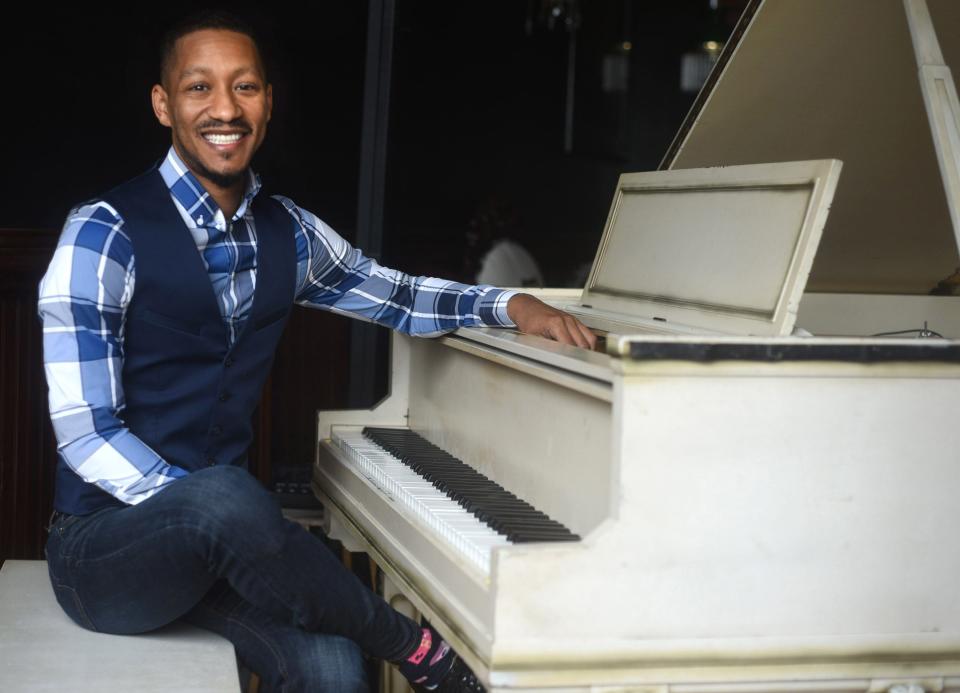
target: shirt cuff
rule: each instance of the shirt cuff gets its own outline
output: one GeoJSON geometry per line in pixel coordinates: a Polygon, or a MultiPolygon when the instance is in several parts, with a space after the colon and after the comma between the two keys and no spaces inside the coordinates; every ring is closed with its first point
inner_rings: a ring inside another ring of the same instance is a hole
{"type": "Polygon", "coordinates": [[[516,328],[515,324],[509,317],[507,311],[507,304],[512,297],[520,292],[515,290],[491,289],[482,298],[479,315],[484,326],[516,328]]]}

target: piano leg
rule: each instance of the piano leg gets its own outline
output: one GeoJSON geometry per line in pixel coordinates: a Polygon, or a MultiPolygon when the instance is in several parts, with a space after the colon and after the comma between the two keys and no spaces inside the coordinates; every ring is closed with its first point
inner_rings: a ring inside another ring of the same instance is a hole
{"type": "Polygon", "coordinates": [[[356,540],[355,535],[344,527],[334,513],[330,512],[325,512],[322,528],[323,533],[329,538],[340,542],[342,546],[343,551],[353,553],[364,552],[364,546],[356,540]]]}

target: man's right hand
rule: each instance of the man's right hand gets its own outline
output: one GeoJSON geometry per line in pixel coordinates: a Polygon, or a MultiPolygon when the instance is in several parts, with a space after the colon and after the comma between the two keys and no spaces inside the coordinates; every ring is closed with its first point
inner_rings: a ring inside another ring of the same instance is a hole
{"type": "Polygon", "coordinates": [[[573,316],[550,306],[528,294],[515,294],[507,303],[507,314],[521,332],[542,336],[562,343],[593,350],[597,340],[596,335],[586,326],[573,316]]]}

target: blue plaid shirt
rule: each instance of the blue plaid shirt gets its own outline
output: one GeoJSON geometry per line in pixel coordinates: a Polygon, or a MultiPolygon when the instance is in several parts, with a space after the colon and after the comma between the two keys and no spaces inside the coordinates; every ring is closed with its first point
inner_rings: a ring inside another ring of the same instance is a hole
{"type": "MultiPolygon", "coordinates": [[[[135,261],[132,245],[119,214],[102,200],[75,207],[69,214],[54,256],[40,285],[39,312],[43,322],[45,371],[49,389],[49,407],[61,457],[79,476],[129,505],[141,502],[188,472],[167,462],[129,431],[123,422],[124,396],[122,383],[124,318],[135,291],[135,261]]],[[[432,336],[463,326],[513,326],[505,310],[512,293],[487,286],[471,286],[429,277],[414,277],[379,265],[355,249],[318,218],[286,198],[276,196],[296,221],[297,286],[293,302],[372,321],[411,335],[432,336]]],[[[171,147],[159,170],[203,258],[231,341],[250,312],[257,279],[257,236],[250,204],[260,189],[260,179],[251,171],[241,206],[229,221],[171,147]]]]}

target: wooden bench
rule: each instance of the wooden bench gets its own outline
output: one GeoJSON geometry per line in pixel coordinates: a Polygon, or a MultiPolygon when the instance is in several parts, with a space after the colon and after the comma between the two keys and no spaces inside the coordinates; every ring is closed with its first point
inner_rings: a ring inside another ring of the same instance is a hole
{"type": "Polygon", "coordinates": [[[176,624],[148,634],[129,636],[106,635],[87,631],[73,623],[57,604],[49,580],[45,561],[8,561],[0,568],[0,691],[7,693],[132,693],[237,693],[240,689],[236,660],[232,644],[217,635],[186,625],[176,624]]]}

